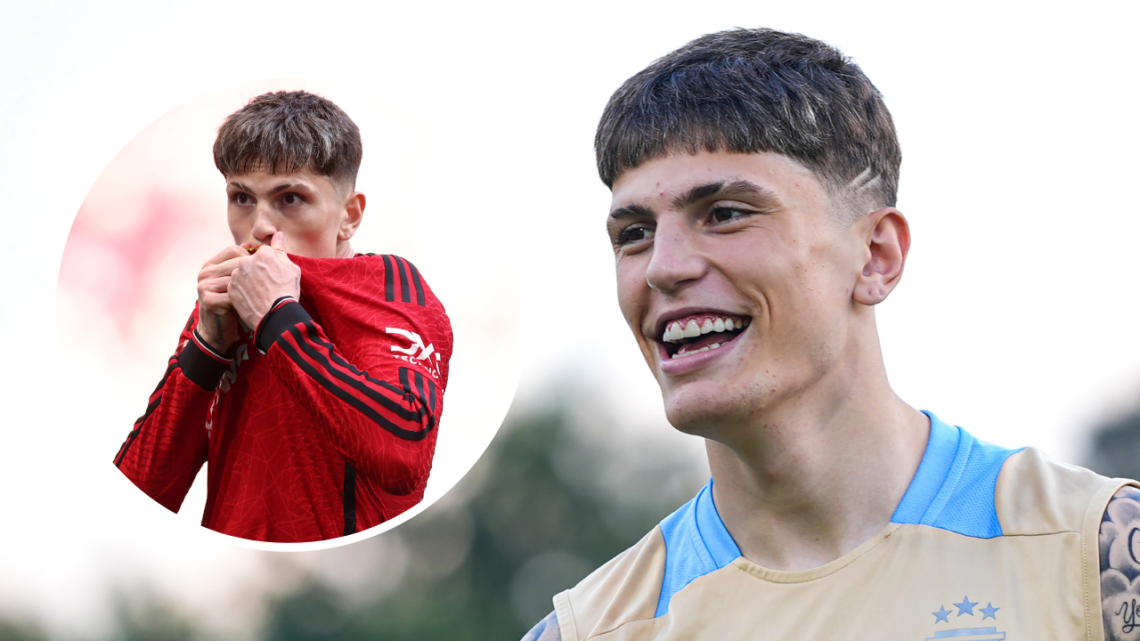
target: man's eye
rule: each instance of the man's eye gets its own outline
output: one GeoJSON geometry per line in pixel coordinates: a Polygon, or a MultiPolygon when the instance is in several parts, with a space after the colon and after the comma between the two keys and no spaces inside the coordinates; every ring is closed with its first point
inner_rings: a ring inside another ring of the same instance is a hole
{"type": "Polygon", "coordinates": [[[618,234],[617,245],[621,246],[653,238],[654,230],[650,228],[641,226],[632,226],[624,229],[618,234]]]}
{"type": "Polygon", "coordinates": [[[734,207],[716,207],[710,212],[709,216],[712,222],[719,223],[729,222],[752,214],[754,212],[734,207]]]}
{"type": "Polygon", "coordinates": [[[234,196],[234,201],[238,204],[242,205],[249,204],[250,200],[249,196],[243,193],[239,193],[234,196]]]}
{"type": "Polygon", "coordinates": [[[303,200],[299,195],[291,193],[283,195],[283,203],[290,206],[302,204],[303,200]]]}

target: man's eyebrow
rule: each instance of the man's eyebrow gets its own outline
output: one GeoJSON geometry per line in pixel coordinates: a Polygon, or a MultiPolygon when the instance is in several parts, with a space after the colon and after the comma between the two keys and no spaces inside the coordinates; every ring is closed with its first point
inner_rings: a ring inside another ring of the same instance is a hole
{"type": "Polygon", "coordinates": [[[721,196],[729,196],[746,194],[761,197],[767,200],[775,201],[776,197],[773,192],[750,181],[740,179],[721,181],[696,186],[679,196],[672,203],[677,209],[681,209],[714,195],[721,196]]]}
{"type": "Polygon", "coordinates": [[[620,207],[610,212],[609,219],[611,221],[619,220],[629,218],[654,218],[653,212],[646,207],[635,204],[620,207]]]}
{"type": "MultiPolygon", "coordinates": [[[[774,207],[779,202],[776,194],[770,190],[750,181],[742,179],[734,179],[714,182],[696,186],[674,199],[673,204],[676,209],[681,209],[714,195],[724,197],[738,195],[751,195],[764,201],[774,207]]],[[[652,210],[644,206],[636,204],[631,204],[614,209],[609,216],[610,222],[628,218],[653,218],[655,215],[652,210]]]]}
{"type": "MultiPolygon", "coordinates": [[[[274,194],[289,190],[312,191],[312,189],[307,183],[297,183],[285,183],[274,186],[269,192],[270,194],[274,194]]],[[[254,193],[250,187],[236,181],[231,181],[229,184],[234,187],[247,192],[254,193]]]]}
{"type": "Polygon", "coordinates": [[[305,183],[286,183],[275,186],[270,192],[271,194],[275,194],[291,190],[310,192],[312,191],[312,187],[305,183]]]}

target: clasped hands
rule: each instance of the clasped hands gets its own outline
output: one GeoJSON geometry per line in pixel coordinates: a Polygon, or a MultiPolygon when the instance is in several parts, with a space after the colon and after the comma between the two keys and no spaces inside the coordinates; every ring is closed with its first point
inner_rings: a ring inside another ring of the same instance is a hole
{"type": "Polygon", "coordinates": [[[247,243],[229,246],[204,264],[198,275],[199,320],[196,329],[201,337],[212,347],[222,353],[226,353],[238,338],[240,321],[247,329],[256,329],[275,301],[284,296],[299,297],[300,268],[290,261],[285,250],[283,232],[275,232],[269,245],[263,245],[251,254],[247,250],[252,246],[247,243]]]}

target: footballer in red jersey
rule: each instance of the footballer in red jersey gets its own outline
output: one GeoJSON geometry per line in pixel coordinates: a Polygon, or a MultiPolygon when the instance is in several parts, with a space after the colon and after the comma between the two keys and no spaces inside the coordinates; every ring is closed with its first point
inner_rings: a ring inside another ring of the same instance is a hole
{"type": "Polygon", "coordinates": [[[366,198],[354,186],[362,152],[358,128],[334,103],[306,92],[280,92],[261,95],[224,121],[214,147],[215,162],[227,181],[228,221],[235,243],[205,263],[198,277],[198,300],[159,385],[113,461],[144,492],[172,511],[177,511],[202,465],[207,463],[207,500],[202,525],[228,535],[268,542],[305,542],[345,536],[380,524],[422,500],[433,457],[452,347],[452,332],[444,308],[412,262],[398,256],[355,253],[348,244],[362,218],[366,198]]]}

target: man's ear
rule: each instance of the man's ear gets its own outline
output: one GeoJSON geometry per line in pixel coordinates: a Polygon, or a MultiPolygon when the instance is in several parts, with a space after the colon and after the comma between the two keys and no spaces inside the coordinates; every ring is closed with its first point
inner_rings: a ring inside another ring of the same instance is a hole
{"type": "Polygon", "coordinates": [[[910,243],[909,225],[902,213],[892,207],[877,210],[869,214],[857,226],[864,230],[864,239],[866,243],[865,261],[853,292],[853,299],[857,302],[866,305],[875,305],[884,301],[901,279],[910,243]]]}
{"type": "Polygon", "coordinates": [[[362,220],[363,215],[366,203],[365,195],[361,192],[354,191],[346,197],[345,206],[346,215],[342,220],[338,230],[338,239],[342,241],[347,241],[354,235],[362,220]]]}

